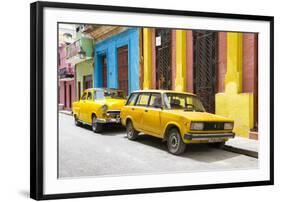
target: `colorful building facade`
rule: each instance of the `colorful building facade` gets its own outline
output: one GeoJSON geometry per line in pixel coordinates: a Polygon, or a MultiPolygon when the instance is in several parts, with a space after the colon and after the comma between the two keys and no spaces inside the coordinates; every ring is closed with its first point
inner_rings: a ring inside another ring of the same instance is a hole
{"type": "MultiPolygon", "coordinates": [[[[250,33],[219,32],[202,30],[186,30],[155,28],[135,28],[115,26],[78,25],[76,29],[76,41],[66,47],[66,53],[67,62],[75,65],[75,80],[60,80],[60,93],[71,92],[64,96],[60,96],[60,103],[65,103],[66,109],[70,107],[68,103],[76,94],[76,100],[80,97],[84,89],[94,87],[103,87],[123,89],[127,95],[136,90],[143,89],[167,89],[195,93],[202,101],[206,111],[235,119],[234,132],[239,136],[258,139],[258,34],[250,33]]],[[[60,55],[65,55],[60,49],[60,55]]]]}
{"type": "Polygon", "coordinates": [[[139,62],[140,54],[139,50],[140,48],[139,41],[140,29],[136,28],[127,28],[119,30],[110,29],[106,32],[111,32],[106,37],[96,41],[94,52],[94,87],[101,87],[116,88],[123,89],[127,95],[134,91],[139,89],[139,62]]]}
{"type": "Polygon", "coordinates": [[[59,80],[58,84],[59,90],[59,105],[60,109],[69,110],[71,110],[72,104],[72,103],[75,99],[76,96],[75,91],[74,69],[74,66],[70,63],[67,62],[67,57],[66,44],[62,43],[59,46],[59,52],[58,59],[59,57],[58,64],[58,72],[59,80]]]}
{"type": "Polygon", "coordinates": [[[74,100],[79,100],[82,94],[83,90],[94,87],[93,86],[93,49],[94,45],[93,40],[92,38],[83,36],[82,31],[83,33],[83,27],[85,26],[80,25],[76,26],[76,38],[74,42],[67,46],[67,61],[75,66],[75,84],[76,88],[75,91],[76,95],[76,99],[74,100]]]}
{"type": "Polygon", "coordinates": [[[257,43],[258,35],[253,33],[235,33],[204,31],[161,29],[143,28],[143,52],[141,64],[143,64],[142,89],[171,89],[179,91],[191,92],[197,94],[202,101],[207,111],[235,119],[235,125],[234,130],[238,136],[254,138],[257,139],[258,121],[257,77],[258,75],[257,52],[257,43]]]}

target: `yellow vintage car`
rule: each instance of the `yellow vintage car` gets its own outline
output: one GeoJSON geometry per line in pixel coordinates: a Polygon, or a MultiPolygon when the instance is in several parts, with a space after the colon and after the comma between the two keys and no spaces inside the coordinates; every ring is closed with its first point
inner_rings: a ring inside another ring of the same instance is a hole
{"type": "Polygon", "coordinates": [[[76,126],[81,124],[81,123],[93,126],[92,127],[92,130],[97,133],[102,132],[104,124],[111,123],[120,123],[120,111],[121,107],[123,107],[126,102],[126,98],[124,93],[122,90],[103,88],[95,88],[91,89],[88,89],[84,91],[82,95],[80,100],[72,104],[72,110],[76,126]]]}
{"type": "Polygon", "coordinates": [[[167,142],[168,151],[173,154],[180,154],[184,152],[187,144],[194,143],[210,143],[217,147],[223,147],[224,143],[230,138],[234,138],[235,134],[233,132],[234,120],[213,114],[207,113],[198,97],[195,94],[164,90],[141,90],[131,94],[125,106],[122,107],[120,116],[122,125],[126,126],[127,136],[129,140],[134,140],[138,137],[139,133],[142,133],[157,137],[167,142]]]}

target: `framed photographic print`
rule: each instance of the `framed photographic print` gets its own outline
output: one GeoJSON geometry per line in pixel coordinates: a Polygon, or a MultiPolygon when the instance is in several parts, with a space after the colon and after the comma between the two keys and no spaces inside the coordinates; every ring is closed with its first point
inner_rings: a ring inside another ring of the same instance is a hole
{"type": "Polygon", "coordinates": [[[265,185],[273,185],[273,158],[273,113],[274,17],[264,16],[127,7],[48,2],[36,2],[31,4],[31,172],[30,187],[31,198],[39,200],[48,199],[146,193],[265,185]]]}

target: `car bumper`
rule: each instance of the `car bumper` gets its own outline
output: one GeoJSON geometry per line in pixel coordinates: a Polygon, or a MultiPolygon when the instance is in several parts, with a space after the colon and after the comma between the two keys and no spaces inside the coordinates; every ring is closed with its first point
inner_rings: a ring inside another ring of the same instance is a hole
{"type": "Polygon", "coordinates": [[[110,123],[120,123],[120,121],[121,123],[120,118],[108,118],[106,119],[97,119],[97,122],[100,123],[105,123],[103,124],[110,123]]]}
{"type": "Polygon", "coordinates": [[[201,134],[195,133],[197,134],[191,133],[186,133],[188,134],[184,134],[184,139],[187,140],[216,140],[220,141],[218,140],[223,140],[231,138],[234,138],[235,137],[235,133],[210,133],[206,134],[206,133],[201,134]]]}

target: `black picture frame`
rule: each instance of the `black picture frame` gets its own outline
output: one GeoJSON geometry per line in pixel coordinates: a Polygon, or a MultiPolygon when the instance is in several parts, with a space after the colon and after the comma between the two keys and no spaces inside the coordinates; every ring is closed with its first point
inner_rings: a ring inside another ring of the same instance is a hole
{"type": "Polygon", "coordinates": [[[37,200],[71,198],[82,197],[103,196],[114,195],[133,194],[146,193],[163,192],[210,189],[253,186],[268,185],[274,185],[274,75],[274,17],[270,16],[246,15],[222,13],[186,11],[180,10],[157,9],[130,7],[96,5],[69,3],[47,2],[35,2],[30,5],[30,46],[31,50],[30,55],[30,60],[31,64],[30,71],[30,197],[37,200]],[[60,8],[88,10],[113,11],[118,11],[134,13],[162,14],[169,15],[191,16],[202,17],[211,17],[229,19],[251,20],[266,21],[270,23],[270,89],[268,89],[270,92],[270,143],[270,179],[266,181],[245,182],[201,185],[188,186],[160,187],[139,189],[121,190],[86,192],[59,194],[44,195],[43,190],[43,127],[44,129],[43,120],[43,41],[43,26],[44,20],[43,9],[47,7],[52,8],[60,8]]]}

